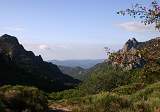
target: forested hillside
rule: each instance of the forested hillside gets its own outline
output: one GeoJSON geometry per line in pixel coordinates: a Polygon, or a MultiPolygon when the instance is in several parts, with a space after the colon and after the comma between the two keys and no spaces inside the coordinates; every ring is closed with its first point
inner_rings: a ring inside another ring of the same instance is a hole
{"type": "Polygon", "coordinates": [[[137,40],[137,45],[131,44],[135,39],[127,41],[123,48],[116,52],[110,54],[109,60],[101,64],[97,65],[91,70],[88,78],[76,89],[68,90],[61,92],[56,93],[52,93],[49,95],[49,99],[62,105],[69,108],[72,107],[73,112],[131,112],[159,112],[160,108],[159,105],[160,105],[159,101],[160,93],[159,95],[160,87],[160,67],[159,58],[160,56],[158,52],[160,51],[159,44],[159,38],[155,38],[145,42],[138,42],[137,40]],[[133,63],[124,63],[127,59],[131,59],[133,63]],[[138,62],[143,59],[144,63],[142,64],[138,62]],[[123,60],[117,61],[119,58],[123,60]],[[134,66],[138,64],[137,63],[141,66],[134,66]],[[130,65],[130,68],[126,67],[130,65]],[[139,53],[135,55],[134,53],[139,53]],[[130,46],[127,45],[130,44],[130,46]]]}

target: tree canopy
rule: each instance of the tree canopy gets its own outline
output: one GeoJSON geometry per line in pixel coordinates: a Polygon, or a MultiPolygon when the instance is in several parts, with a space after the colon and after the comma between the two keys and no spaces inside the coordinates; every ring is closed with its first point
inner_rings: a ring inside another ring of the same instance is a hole
{"type": "Polygon", "coordinates": [[[138,3],[132,6],[132,7],[125,10],[122,10],[116,13],[125,16],[123,15],[127,15],[132,16],[134,18],[138,17],[141,21],[141,22],[145,24],[145,25],[154,24],[156,29],[158,29],[159,32],[160,30],[160,5],[158,1],[156,0],[152,0],[151,3],[152,4],[148,7],[144,5],[138,3]]]}

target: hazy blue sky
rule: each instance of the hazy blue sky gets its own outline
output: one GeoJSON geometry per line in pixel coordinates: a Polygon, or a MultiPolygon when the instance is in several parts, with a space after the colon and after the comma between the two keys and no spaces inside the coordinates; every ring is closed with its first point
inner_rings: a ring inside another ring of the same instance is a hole
{"type": "Polygon", "coordinates": [[[16,36],[25,47],[28,50],[32,50],[38,55],[40,53],[45,60],[56,59],[90,59],[105,58],[104,46],[108,46],[112,48],[110,49],[115,49],[119,48],[130,38],[134,37],[141,41],[147,40],[155,37],[159,35],[159,32],[154,31],[154,27],[146,27],[129,17],[122,17],[117,15],[116,13],[118,10],[127,8],[138,1],[143,3],[143,1],[148,2],[152,0],[0,0],[0,35],[5,33],[16,36]]]}

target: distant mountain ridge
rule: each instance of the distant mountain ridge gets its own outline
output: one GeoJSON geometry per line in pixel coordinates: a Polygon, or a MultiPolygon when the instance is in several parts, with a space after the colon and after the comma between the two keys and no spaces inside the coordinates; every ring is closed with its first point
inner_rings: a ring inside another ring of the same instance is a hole
{"type": "Polygon", "coordinates": [[[19,43],[17,38],[16,37],[5,34],[0,37],[0,85],[10,84],[17,85],[17,84],[24,85],[35,86],[43,90],[48,91],[57,91],[62,90],[73,87],[74,86],[80,82],[79,80],[76,80],[69,76],[62,73],[59,68],[55,65],[54,64],[43,61],[42,57],[40,55],[36,57],[32,51],[26,51],[23,46],[19,43]]]}
{"type": "Polygon", "coordinates": [[[81,67],[74,67],[60,66],[61,65],[58,66],[61,71],[65,74],[67,74],[72,77],[79,80],[83,81],[87,76],[86,74],[88,71],[88,69],[85,69],[81,67]]]}
{"type": "Polygon", "coordinates": [[[99,63],[101,63],[106,59],[94,59],[88,60],[90,59],[86,59],[82,60],[53,60],[47,61],[53,63],[54,64],[62,66],[73,67],[73,68],[76,67],[81,67],[85,69],[86,69],[90,68],[99,63]]]}

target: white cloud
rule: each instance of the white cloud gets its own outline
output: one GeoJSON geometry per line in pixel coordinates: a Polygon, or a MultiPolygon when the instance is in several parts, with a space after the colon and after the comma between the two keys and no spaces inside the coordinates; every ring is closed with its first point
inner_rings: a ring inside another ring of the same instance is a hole
{"type": "Polygon", "coordinates": [[[106,56],[104,50],[104,46],[106,45],[92,44],[61,44],[55,44],[39,43],[40,44],[34,43],[23,43],[24,46],[26,50],[30,50],[34,52],[36,55],[40,55],[42,56],[44,60],[60,59],[64,60],[65,59],[92,59],[105,58],[106,56]]]}
{"type": "Polygon", "coordinates": [[[30,44],[26,43],[23,43],[24,47],[28,50],[32,50],[35,51],[35,50],[42,51],[46,50],[46,51],[50,49],[50,46],[46,44],[36,44],[28,43],[30,44]]]}
{"type": "Polygon", "coordinates": [[[13,26],[7,26],[2,29],[12,31],[21,32],[25,30],[23,27],[13,26]]]}
{"type": "Polygon", "coordinates": [[[42,45],[38,45],[38,48],[41,50],[46,50],[50,49],[48,45],[44,44],[40,44],[42,45]]]}
{"type": "Polygon", "coordinates": [[[71,47],[69,45],[55,44],[54,45],[50,44],[42,43],[38,44],[34,43],[28,43],[30,44],[26,43],[23,43],[23,44],[27,49],[32,50],[38,50],[41,51],[41,50],[45,51],[43,50],[47,51],[51,51],[59,49],[68,49],[71,47]]]}
{"type": "Polygon", "coordinates": [[[118,24],[118,26],[128,31],[133,32],[139,32],[152,31],[154,27],[151,25],[147,25],[147,26],[143,24],[144,23],[129,21],[131,22],[126,22],[118,24]]]}

